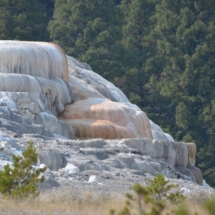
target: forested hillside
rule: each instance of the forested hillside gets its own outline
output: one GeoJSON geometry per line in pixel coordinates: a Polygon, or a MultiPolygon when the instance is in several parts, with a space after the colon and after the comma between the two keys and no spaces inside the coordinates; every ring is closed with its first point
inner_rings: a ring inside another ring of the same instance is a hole
{"type": "Polygon", "coordinates": [[[215,186],[215,89],[215,0],[183,0],[177,1],[165,0],[63,0],[0,0],[0,39],[44,41],[54,42],[60,45],[67,54],[87,63],[98,73],[123,90],[130,100],[144,110],[151,119],[158,124],[178,141],[195,142],[198,148],[198,165],[201,169],[205,178],[211,186],[215,186]]]}

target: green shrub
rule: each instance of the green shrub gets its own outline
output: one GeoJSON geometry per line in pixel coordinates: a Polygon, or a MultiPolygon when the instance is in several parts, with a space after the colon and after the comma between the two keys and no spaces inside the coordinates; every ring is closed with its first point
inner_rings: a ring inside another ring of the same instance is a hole
{"type": "Polygon", "coordinates": [[[13,162],[13,166],[12,167],[8,164],[4,166],[4,170],[0,171],[0,191],[4,196],[9,197],[18,198],[22,198],[37,197],[39,194],[38,187],[38,183],[44,181],[44,177],[40,177],[41,173],[45,172],[46,168],[40,169],[35,169],[31,166],[36,163],[37,163],[38,157],[38,156],[32,142],[29,142],[29,144],[25,151],[23,151],[22,156],[18,155],[13,155],[12,158],[13,162]]]}
{"type": "MultiPolygon", "coordinates": [[[[178,187],[178,185],[172,184],[169,183],[169,180],[165,180],[164,175],[160,174],[152,180],[150,182],[149,186],[143,186],[138,183],[133,186],[132,188],[135,193],[135,195],[130,194],[126,194],[126,198],[127,198],[125,206],[121,212],[117,214],[120,215],[130,215],[134,214],[130,211],[133,209],[137,209],[139,213],[139,215],[161,215],[163,210],[165,209],[168,203],[179,203],[183,201],[185,197],[180,193],[178,192],[171,192],[171,189],[174,188],[178,187]],[[147,211],[146,208],[150,208],[147,211]]],[[[115,215],[115,210],[111,210],[110,213],[111,215],[115,215]]]]}

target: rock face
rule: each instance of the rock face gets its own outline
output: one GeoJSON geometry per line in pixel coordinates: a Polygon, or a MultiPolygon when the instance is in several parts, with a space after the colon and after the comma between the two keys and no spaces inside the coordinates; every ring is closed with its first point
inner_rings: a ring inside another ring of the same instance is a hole
{"type": "Polygon", "coordinates": [[[189,180],[202,185],[203,181],[201,171],[195,166],[196,148],[194,143],[175,142],[169,134],[165,134],[160,127],[149,120],[145,113],[135,105],[130,103],[126,96],[115,86],[92,71],[89,65],[82,63],[71,57],[65,56],[58,46],[47,43],[0,41],[0,143],[3,150],[0,151],[0,160],[2,165],[11,161],[11,155],[15,153],[21,153],[29,140],[33,140],[38,150],[40,165],[44,164],[49,168],[48,177],[52,184],[62,184],[64,179],[74,174],[81,174],[87,171],[96,171],[101,172],[105,171],[114,172],[128,171],[135,175],[145,176],[149,174],[155,177],[159,172],[170,178],[181,178],[185,180],[189,180]],[[60,179],[55,183],[55,177],[60,179]],[[82,140],[74,140],[78,138],[82,140]]]}
{"type": "Polygon", "coordinates": [[[69,77],[69,82],[72,87],[75,99],[76,100],[82,100],[86,99],[90,97],[97,98],[107,98],[111,100],[111,101],[127,103],[130,104],[129,100],[127,98],[122,92],[122,91],[115,86],[111,83],[106,80],[99,75],[93,72],[90,66],[86,64],[82,63],[81,63],[75,59],[69,56],[67,56],[68,65],[69,77]]]}
{"type": "Polygon", "coordinates": [[[67,124],[69,128],[70,136],[74,136],[84,138],[93,138],[116,139],[126,138],[143,137],[147,137],[152,138],[152,135],[149,121],[145,113],[136,108],[137,107],[127,106],[126,104],[114,102],[104,98],[87,98],[89,99],[75,101],[75,104],[67,105],[63,113],[60,118],[63,121],[67,124]]]}
{"type": "Polygon", "coordinates": [[[3,39],[0,43],[0,73],[7,73],[24,74],[32,76],[42,77],[46,79],[59,78],[68,81],[68,69],[66,57],[60,47],[54,44],[41,42],[31,42],[9,41],[4,41],[3,39]]]}
{"type": "Polygon", "coordinates": [[[152,121],[150,119],[150,125],[153,137],[153,139],[158,140],[167,140],[167,139],[171,141],[175,141],[174,140],[171,135],[168,134],[163,132],[161,128],[152,121]]]}
{"type": "Polygon", "coordinates": [[[59,151],[53,150],[41,150],[43,151],[38,151],[39,158],[39,162],[42,164],[44,164],[51,170],[58,170],[65,167],[67,163],[67,161],[64,157],[59,151]]]}
{"type": "MultiPolygon", "coordinates": [[[[66,106],[66,109],[60,118],[63,121],[69,126],[70,134],[80,138],[104,138],[109,139],[143,137],[153,138],[152,127],[153,122],[150,123],[148,118],[144,112],[139,109],[136,105],[131,104],[125,95],[119,89],[99,75],[93,72],[89,66],[81,63],[71,57],[67,56],[69,75],[69,82],[73,90],[75,102],[72,104],[66,106]]],[[[164,139],[168,139],[164,134],[164,132],[160,129],[162,134],[165,136],[164,139]]]]}
{"type": "Polygon", "coordinates": [[[100,76],[95,74],[88,65],[82,64],[70,57],[66,57],[57,45],[46,43],[41,43],[10,41],[0,41],[0,84],[0,92],[24,92],[27,94],[13,94],[12,99],[21,115],[25,116],[31,119],[32,123],[40,124],[53,133],[57,133],[67,137],[92,138],[106,138],[110,139],[121,138],[148,137],[153,139],[149,121],[144,112],[134,105],[130,103],[126,97],[120,90],[100,76]],[[69,133],[62,122],[50,115],[56,116],[63,112],[66,104],[67,104],[65,112],[61,115],[60,119],[68,125],[69,133]]]}
{"type": "Polygon", "coordinates": [[[7,74],[3,73],[2,75],[0,72],[0,80],[1,84],[0,87],[0,91],[11,92],[28,92],[30,96],[27,96],[20,98],[17,101],[18,104],[22,103],[23,106],[24,102],[26,105],[30,103],[30,105],[34,99],[38,100],[43,105],[43,109],[46,109],[50,111],[55,115],[61,113],[64,109],[64,105],[73,102],[73,97],[71,89],[65,81],[61,79],[54,79],[50,80],[38,77],[32,77],[27,75],[7,74]]]}
{"type": "Polygon", "coordinates": [[[41,125],[52,133],[56,133],[68,137],[69,134],[67,126],[56,117],[63,111],[64,111],[65,105],[74,101],[72,90],[68,82],[68,66],[66,57],[60,47],[56,45],[48,43],[32,42],[6,41],[0,41],[0,102],[7,108],[7,103],[13,106],[12,108],[17,111],[23,116],[27,117],[34,124],[39,124],[41,125]]]}
{"type": "Polygon", "coordinates": [[[188,161],[190,166],[195,166],[196,161],[196,157],[197,149],[195,144],[193,143],[186,143],[188,147],[189,156],[189,160],[188,161]]]}

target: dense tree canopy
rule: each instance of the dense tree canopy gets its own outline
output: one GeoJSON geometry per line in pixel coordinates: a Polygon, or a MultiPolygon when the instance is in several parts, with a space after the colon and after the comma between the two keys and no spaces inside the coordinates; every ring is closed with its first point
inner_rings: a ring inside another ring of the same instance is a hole
{"type": "Polygon", "coordinates": [[[46,14],[49,20],[51,20],[53,16],[54,10],[54,4],[55,0],[37,0],[42,6],[43,4],[44,9],[45,7],[46,14]]]}
{"type": "Polygon", "coordinates": [[[23,40],[44,41],[49,39],[47,28],[48,20],[45,11],[45,9],[42,4],[35,0],[1,0],[0,3],[0,39],[23,40]]]}
{"type": "Polygon", "coordinates": [[[170,118],[175,126],[170,128],[176,139],[191,142],[195,142],[199,148],[204,148],[204,150],[209,152],[207,157],[201,153],[198,159],[200,166],[205,166],[204,173],[213,171],[214,160],[214,156],[211,152],[211,144],[213,145],[215,141],[214,133],[215,129],[214,123],[215,115],[214,103],[215,79],[215,51],[214,47],[215,35],[215,5],[214,1],[186,1],[180,1],[162,0],[161,3],[156,5],[156,22],[155,29],[157,32],[157,54],[163,61],[163,66],[159,68],[160,75],[157,83],[160,87],[161,95],[170,99],[173,109],[167,113],[174,114],[174,118],[170,118]]]}
{"type": "Polygon", "coordinates": [[[124,24],[122,27],[123,37],[122,44],[126,51],[124,67],[125,67],[125,74],[120,80],[117,84],[126,94],[129,97],[130,101],[135,103],[145,111],[153,120],[161,117],[157,117],[157,114],[162,114],[166,111],[162,108],[164,108],[165,98],[159,95],[158,89],[154,86],[152,76],[159,77],[159,68],[162,63],[162,58],[156,58],[156,48],[157,44],[156,37],[156,33],[154,30],[154,26],[155,22],[153,18],[155,11],[155,5],[147,0],[122,0],[121,3],[120,8],[123,14],[124,20],[124,24]]]}
{"type": "Polygon", "coordinates": [[[50,34],[53,41],[63,47],[66,53],[88,63],[97,72],[110,79],[114,76],[117,76],[123,73],[123,67],[120,59],[123,54],[123,50],[119,42],[122,38],[121,33],[121,15],[113,0],[56,0],[55,5],[54,20],[50,22],[49,27],[50,34]]]}

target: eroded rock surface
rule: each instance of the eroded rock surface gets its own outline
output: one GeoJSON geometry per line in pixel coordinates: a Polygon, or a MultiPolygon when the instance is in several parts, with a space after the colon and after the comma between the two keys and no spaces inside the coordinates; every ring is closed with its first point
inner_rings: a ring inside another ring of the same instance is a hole
{"type": "Polygon", "coordinates": [[[69,126],[70,136],[73,136],[83,138],[94,138],[115,139],[128,138],[141,137],[145,137],[152,138],[152,135],[148,118],[145,113],[140,110],[134,106],[135,107],[130,106],[130,107],[123,103],[114,102],[104,98],[90,98],[83,100],[79,100],[70,105],[67,105],[63,113],[60,118],[63,121],[69,126]]]}
{"type": "MultiPolygon", "coordinates": [[[[153,177],[160,173],[164,174],[167,178],[174,179],[181,179],[194,182],[198,184],[202,185],[202,176],[200,171],[197,167],[188,165],[188,161],[185,167],[183,162],[180,167],[177,163],[178,155],[180,152],[181,147],[174,147],[175,142],[167,141],[169,142],[160,141],[161,145],[166,145],[166,153],[164,152],[160,153],[160,148],[157,147],[156,142],[146,138],[140,138],[116,140],[93,139],[85,140],[74,140],[49,137],[44,137],[37,135],[24,134],[19,138],[10,137],[15,134],[3,129],[5,131],[1,131],[2,139],[2,149],[0,155],[0,163],[7,162],[11,162],[11,155],[14,153],[18,154],[25,148],[30,140],[34,142],[39,154],[39,158],[38,165],[44,164],[48,167],[47,180],[51,179],[59,185],[63,187],[67,185],[75,179],[87,175],[96,174],[99,178],[99,183],[104,174],[116,180],[121,180],[123,174],[123,180],[126,181],[126,177],[133,178],[133,183],[138,176],[138,180],[142,180],[147,176],[153,177]],[[174,155],[172,159],[168,159],[170,154],[174,155]]],[[[176,143],[178,145],[187,146],[183,143],[176,143]]],[[[87,181],[89,179],[86,178],[83,180],[87,181]]]]}
{"type": "Polygon", "coordinates": [[[196,148],[194,143],[175,142],[171,136],[164,133],[160,127],[149,120],[145,113],[135,105],[130,103],[125,95],[115,86],[92,71],[89,65],[81,63],[69,56],[65,56],[59,47],[48,43],[43,43],[0,41],[0,147],[0,168],[11,161],[12,154],[20,154],[25,148],[30,140],[34,142],[39,154],[39,160],[37,166],[45,165],[49,168],[45,174],[46,182],[41,185],[41,189],[56,187],[64,187],[79,183],[84,187],[95,186],[99,184],[104,187],[123,192],[134,183],[148,177],[153,177],[160,173],[173,180],[191,181],[202,186],[203,181],[201,171],[195,166],[196,148]],[[119,189],[112,185],[116,180],[118,183],[119,189]],[[95,179],[93,183],[89,183],[90,177],[95,179]]]}
{"type": "Polygon", "coordinates": [[[0,73],[5,73],[24,74],[32,76],[42,77],[46,79],[59,78],[68,81],[68,71],[67,60],[63,51],[60,47],[56,45],[51,43],[41,42],[14,41],[0,40],[0,73]]]}
{"type": "Polygon", "coordinates": [[[25,93],[18,96],[13,94],[12,99],[21,114],[31,119],[32,123],[41,124],[52,133],[56,133],[68,137],[93,138],[105,138],[109,139],[143,137],[153,138],[149,120],[145,113],[136,106],[130,103],[126,97],[119,89],[109,82],[93,72],[89,66],[81,63],[71,57],[66,57],[58,46],[48,43],[40,43],[12,41],[0,41],[0,83],[0,92],[25,93]],[[54,119],[51,115],[57,116],[64,111],[60,118],[68,125],[69,133],[61,131],[63,127],[62,123],[54,119]],[[53,123],[59,124],[54,127],[53,123]],[[66,104],[66,110],[64,110],[66,104]]]}

